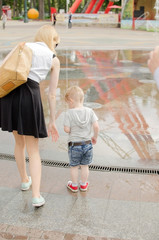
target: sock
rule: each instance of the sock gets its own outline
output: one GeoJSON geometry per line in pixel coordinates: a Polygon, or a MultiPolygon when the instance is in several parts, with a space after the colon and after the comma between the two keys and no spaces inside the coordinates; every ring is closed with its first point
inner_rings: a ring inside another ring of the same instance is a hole
{"type": "Polygon", "coordinates": [[[72,183],[73,188],[74,187],[78,186],[78,184],[76,183],[72,183]]]}
{"type": "Polygon", "coordinates": [[[86,184],[86,182],[84,183],[81,182],[80,185],[85,186],[86,184]]]}

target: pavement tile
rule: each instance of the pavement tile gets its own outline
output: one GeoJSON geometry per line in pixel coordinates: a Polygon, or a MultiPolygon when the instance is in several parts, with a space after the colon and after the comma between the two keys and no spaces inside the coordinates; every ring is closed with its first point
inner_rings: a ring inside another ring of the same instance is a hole
{"type": "Polygon", "coordinates": [[[37,238],[33,237],[35,238],[28,238],[28,240],[42,240],[44,238],[37,238]]]}
{"type": "Polygon", "coordinates": [[[86,239],[89,240],[108,240],[108,238],[100,237],[90,237],[90,236],[86,239]]]}
{"type": "Polygon", "coordinates": [[[8,227],[6,232],[11,233],[15,235],[22,235],[26,236],[28,232],[28,228],[24,227],[20,226],[22,227],[14,226],[10,226],[8,227]]]}
{"type": "Polygon", "coordinates": [[[17,240],[27,240],[28,238],[28,236],[17,235],[19,236],[14,236],[14,238],[12,239],[17,240]]]}
{"type": "Polygon", "coordinates": [[[44,231],[42,237],[44,240],[48,240],[46,239],[51,240],[63,240],[64,238],[64,236],[65,234],[61,232],[51,231],[44,231]]]}
{"type": "Polygon", "coordinates": [[[4,223],[0,224],[0,232],[5,232],[8,226],[7,224],[2,224],[4,223]]]}
{"type": "Polygon", "coordinates": [[[35,238],[28,238],[28,240],[41,240],[43,238],[37,238],[33,237],[35,238]]]}
{"type": "Polygon", "coordinates": [[[0,239],[13,239],[13,235],[9,233],[3,232],[1,232],[0,235],[0,239]]]}
{"type": "Polygon", "coordinates": [[[116,174],[116,177],[113,184],[112,185],[110,199],[133,201],[139,201],[140,197],[140,185],[139,180],[140,176],[138,175],[130,174],[118,173],[120,174],[116,174]]]}
{"type": "Polygon", "coordinates": [[[27,236],[32,237],[41,238],[43,233],[43,231],[38,229],[30,228],[29,227],[27,234],[27,236]]]}
{"type": "Polygon", "coordinates": [[[119,239],[115,238],[111,238],[101,237],[94,237],[88,236],[87,240],[127,240],[125,239],[121,239],[117,238],[119,239]]]}
{"type": "Polygon", "coordinates": [[[158,174],[156,177],[154,174],[154,176],[149,175],[147,176],[140,177],[140,182],[139,180],[140,188],[140,201],[143,202],[159,202],[159,179],[158,174]]]}
{"type": "Polygon", "coordinates": [[[76,234],[65,234],[64,239],[65,240],[87,240],[87,236],[84,236],[76,234]]]}

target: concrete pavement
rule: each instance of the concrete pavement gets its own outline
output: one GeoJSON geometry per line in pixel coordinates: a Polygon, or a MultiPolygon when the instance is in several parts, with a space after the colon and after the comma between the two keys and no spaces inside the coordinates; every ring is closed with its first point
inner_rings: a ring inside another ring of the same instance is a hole
{"type": "Polygon", "coordinates": [[[69,169],[50,167],[43,167],[42,172],[42,178],[41,191],[46,200],[46,204],[42,208],[34,209],[31,204],[31,190],[24,192],[20,191],[20,179],[18,175],[15,162],[10,161],[0,160],[0,210],[1,214],[0,219],[0,239],[21,239],[33,240],[42,239],[61,240],[65,239],[70,240],[154,240],[159,239],[159,234],[158,230],[159,224],[159,216],[158,212],[159,208],[159,181],[158,176],[146,175],[91,171],[89,179],[90,185],[88,192],[84,193],[79,191],[78,193],[72,193],[66,188],[66,184],[69,179],[69,169]]]}
{"type": "MultiPolygon", "coordinates": [[[[74,26],[70,29],[67,28],[67,25],[58,25],[57,23],[56,27],[61,39],[61,43],[59,44],[58,49],[99,49],[103,50],[108,49],[151,49],[155,47],[155,46],[159,44],[159,33],[155,32],[137,31],[125,30],[118,28],[112,28],[90,27],[85,27],[85,25],[78,26],[74,26]]],[[[6,25],[6,29],[4,30],[0,27],[0,51],[8,50],[15,46],[18,42],[23,41],[32,41],[35,33],[38,28],[44,24],[51,24],[48,20],[47,22],[37,21],[31,21],[27,23],[20,21],[8,21],[6,25]]]]}
{"type": "MultiPolygon", "coordinates": [[[[43,166],[42,173],[41,191],[46,200],[46,204],[42,208],[34,209],[31,204],[31,190],[24,192],[20,192],[20,180],[15,162],[7,159],[0,159],[0,240],[5,239],[36,240],[40,239],[63,240],[155,240],[159,240],[159,216],[158,212],[159,208],[159,180],[158,175],[134,174],[100,171],[90,171],[90,186],[88,192],[84,193],[80,192],[74,194],[67,190],[66,185],[69,178],[69,169],[43,166]]],[[[58,49],[112,49],[116,48],[131,49],[151,49],[158,44],[158,33],[139,32],[116,29],[76,27],[69,29],[65,26],[56,26],[61,38],[61,42],[58,49]]],[[[18,21],[8,21],[5,30],[0,29],[0,52],[7,51],[13,47],[20,41],[32,41],[34,33],[38,27],[44,24],[44,22],[33,22],[25,23],[18,21]]]]}

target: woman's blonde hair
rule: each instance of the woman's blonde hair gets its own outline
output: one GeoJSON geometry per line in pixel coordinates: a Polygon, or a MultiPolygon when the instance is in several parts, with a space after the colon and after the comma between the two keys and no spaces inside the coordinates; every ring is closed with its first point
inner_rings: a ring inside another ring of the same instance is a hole
{"type": "Polygon", "coordinates": [[[60,39],[58,35],[58,34],[53,26],[49,25],[42,25],[44,26],[40,27],[35,36],[34,41],[35,42],[44,42],[53,52],[55,48],[58,43],[59,45],[60,39]]]}
{"type": "Polygon", "coordinates": [[[84,93],[82,89],[80,87],[76,86],[71,86],[73,87],[68,88],[65,94],[65,100],[66,102],[71,99],[72,99],[78,102],[83,102],[84,98],[84,93]]]}

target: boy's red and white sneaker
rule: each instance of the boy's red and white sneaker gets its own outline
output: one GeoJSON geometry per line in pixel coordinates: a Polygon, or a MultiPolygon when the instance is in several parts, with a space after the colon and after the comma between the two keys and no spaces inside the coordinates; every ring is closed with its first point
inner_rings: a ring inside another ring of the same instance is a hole
{"type": "Polygon", "coordinates": [[[73,192],[78,192],[78,186],[72,186],[72,181],[68,181],[67,186],[67,188],[73,192]]]}
{"type": "Polygon", "coordinates": [[[87,191],[89,183],[87,181],[85,185],[82,185],[80,182],[80,190],[83,191],[87,191]]]}

